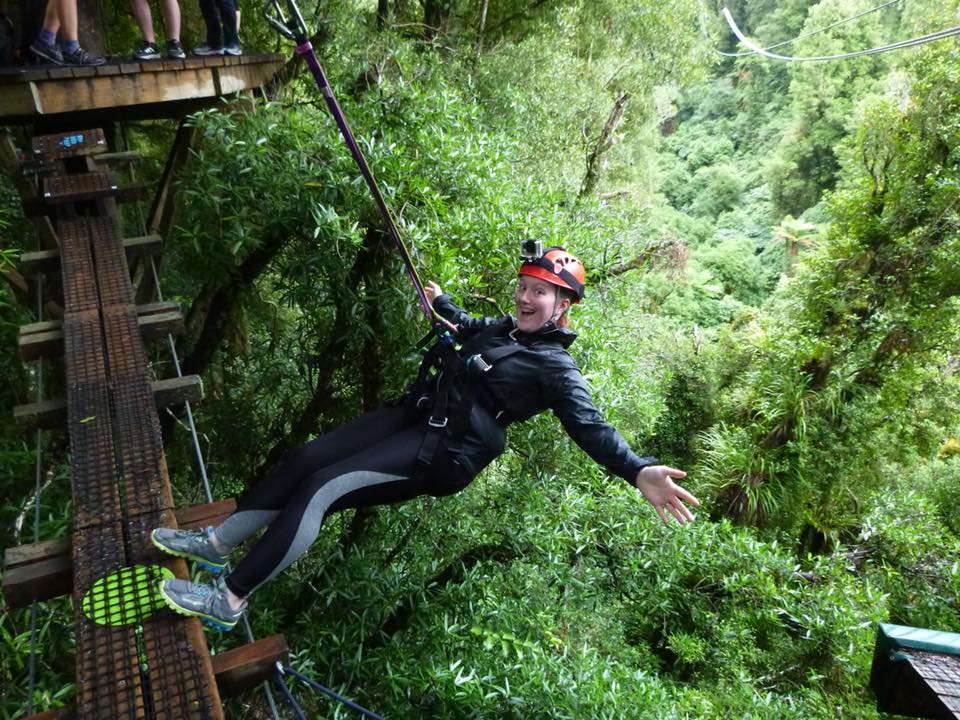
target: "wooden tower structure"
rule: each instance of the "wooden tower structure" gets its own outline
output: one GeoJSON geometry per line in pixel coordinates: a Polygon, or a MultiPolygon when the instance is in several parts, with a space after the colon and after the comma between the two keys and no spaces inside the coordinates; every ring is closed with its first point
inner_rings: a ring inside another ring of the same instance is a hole
{"type": "Polygon", "coordinates": [[[36,218],[41,249],[22,255],[19,267],[4,278],[24,302],[32,299],[32,278],[57,273],[63,296],[47,301],[47,319],[21,327],[19,349],[25,363],[48,356],[63,356],[65,397],[41,399],[13,410],[23,427],[65,430],[69,437],[73,514],[72,537],[7,548],[2,589],[10,608],[66,594],[73,594],[77,694],[71,707],[45,711],[33,718],[180,720],[223,718],[221,698],[244,690],[271,676],[275,662],[286,657],[284,637],[275,636],[211,657],[198,620],[182,618],[160,607],[154,590],[161,577],[188,577],[187,563],[161,555],[148,540],[151,528],[159,526],[201,527],[216,522],[233,508],[232,500],[181,509],[174,507],[156,408],[201,399],[202,391],[199,377],[154,378],[146,362],[145,342],[183,330],[183,319],[176,304],[153,302],[152,274],[143,271],[163,250],[163,238],[171,223],[176,178],[188,154],[194,131],[181,121],[188,112],[222,104],[223,98],[271,83],[284,62],[277,54],[142,62],[116,61],[101,67],[0,69],[0,124],[28,126],[34,131],[27,147],[18,147],[9,137],[0,142],[0,160],[19,191],[26,215],[36,218]],[[112,126],[118,120],[168,118],[181,120],[159,187],[153,194],[145,236],[123,238],[118,221],[117,204],[149,200],[152,189],[141,183],[120,183],[115,169],[137,161],[136,155],[111,148],[112,126]]]}

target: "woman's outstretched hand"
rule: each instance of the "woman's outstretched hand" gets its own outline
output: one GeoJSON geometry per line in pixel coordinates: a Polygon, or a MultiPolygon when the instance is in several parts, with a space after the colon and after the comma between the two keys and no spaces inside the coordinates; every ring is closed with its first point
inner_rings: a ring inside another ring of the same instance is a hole
{"type": "Polygon", "coordinates": [[[655,509],[661,519],[665,524],[669,522],[667,515],[668,511],[681,525],[693,521],[695,516],[684,503],[689,503],[696,507],[700,504],[698,499],[685,489],[675,483],[673,479],[686,477],[686,472],[663,465],[646,466],[637,474],[634,484],[647,500],[655,509]]]}
{"type": "Polygon", "coordinates": [[[435,282],[431,280],[432,281],[428,281],[424,289],[427,297],[432,306],[433,303],[437,297],[443,294],[441,287],[435,282]]]}

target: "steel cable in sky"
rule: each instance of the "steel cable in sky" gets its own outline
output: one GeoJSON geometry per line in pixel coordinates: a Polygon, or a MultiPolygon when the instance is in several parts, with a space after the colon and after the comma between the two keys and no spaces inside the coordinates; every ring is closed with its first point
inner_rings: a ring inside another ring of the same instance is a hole
{"type": "Polygon", "coordinates": [[[772,59],[792,62],[840,60],[866,56],[912,47],[954,36],[960,35],[960,26],[956,26],[925,35],[894,43],[859,51],[821,56],[788,56],[772,53],[748,39],[742,32],[733,19],[728,8],[723,8],[723,14],[732,31],[745,46],[754,53],[772,59]]]}
{"type": "MultiPolygon", "coordinates": [[[[766,47],[763,49],[769,51],[827,31],[883,9],[891,5],[901,2],[903,0],[889,0],[887,2],[838,21],[821,28],[801,34],[793,38],[766,47]]],[[[726,57],[744,57],[755,54],[755,52],[728,53],[717,49],[716,53],[726,57]]]]}

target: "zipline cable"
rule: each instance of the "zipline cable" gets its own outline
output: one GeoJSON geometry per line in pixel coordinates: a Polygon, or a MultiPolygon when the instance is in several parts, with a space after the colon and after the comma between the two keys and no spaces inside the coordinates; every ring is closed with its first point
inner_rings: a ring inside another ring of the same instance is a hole
{"type": "Polygon", "coordinates": [[[304,59],[343,138],[374,199],[389,234],[401,256],[410,280],[413,285],[422,309],[431,325],[438,329],[442,327],[455,333],[457,328],[433,310],[409,251],[400,235],[390,210],[384,198],[320,64],[309,37],[305,22],[294,0],[285,0],[290,16],[284,20],[284,12],[280,5],[280,0],[267,0],[263,7],[263,16],[278,33],[296,42],[295,54],[304,59]],[[276,14],[271,14],[272,9],[276,14]]]}
{"type": "Polygon", "coordinates": [[[960,35],[960,26],[956,26],[918,37],[869,49],[847,53],[819,56],[809,56],[805,57],[787,56],[771,53],[750,40],[744,35],[733,19],[728,8],[724,8],[722,12],[730,28],[742,43],[755,53],[771,59],[793,62],[815,61],[827,61],[847,59],[872,55],[921,45],[930,42],[960,35]]]}
{"type": "MultiPolygon", "coordinates": [[[[827,31],[883,9],[891,5],[902,2],[902,0],[888,0],[888,2],[861,12],[854,15],[821,28],[801,34],[795,37],[763,48],[764,50],[769,51],[827,31]]],[[[720,55],[727,57],[746,57],[755,54],[755,52],[730,53],[718,50],[714,50],[720,55]]]]}
{"type": "MultiPolygon", "coordinates": [[[[37,637],[36,626],[38,607],[38,602],[34,599],[31,604],[30,615],[30,633],[28,667],[28,714],[34,714],[34,703],[33,699],[36,679],[36,641],[37,637]]],[[[41,515],[40,501],[42,489],[41,481],[42,473],[42,430],[37,428],[35,438],[35,478],[33,543],[39,542],[39,531],[41,515]]],[[[43,322],[43,274],[38,274],[36,280],[36,310],[37,322],[43,322]]],[[[37,401],[41,402],[43,398],[43,361],[40,357],[35,364],[37,381],[36,388],[37,401]]]]}
{"type": "Polygon", "coordinates": [[[305,720],[304,714],[283,679],[284,674],[290,675],[303,682],[313,689],[333,699],[370,720],[384,720],[383,717],[363,707],[329,688],[326,687],[288,666],[285,666],[277,660],[276,665],[277,670],[276,681],[281,687],[283,692],[299,720],[305,720]]]}
{"type": "MultiPolygon", "coordinates": [[[[205,496],[208,503],[213,503],[213,498],[208,477],[190,402],[184,400],[184,406],[187,416],[191,439],[196,461],[199,471],[205,496]]],[[[264,681],[261,686],[274,720],[280,720],[275,701],[268,682],[264,681]]],[[[183,377],[178,355],[172,335],[168,333],[167,338],[175,371],[178,378],[183,377]]],[[[154,284],[159,302],[163,302],[163,298],[155,262],[151,256],[150,262],[154,284]]],[[[254,636],[245,612],[240,618],[248,644],[254,642],[254,636]]],[[[229,563],[225,569],[229,573],[229,563]]]]}

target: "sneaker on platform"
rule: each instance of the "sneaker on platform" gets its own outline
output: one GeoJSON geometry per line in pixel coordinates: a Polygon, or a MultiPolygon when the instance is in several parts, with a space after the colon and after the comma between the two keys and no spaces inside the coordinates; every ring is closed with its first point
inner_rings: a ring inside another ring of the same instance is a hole
{"type": "Polygon", "coordinates": [[[238,56],[242,55],[242,49],[238,43],[233,43],[227,45],[223,47],[223,54],[225,55],[238,56]]]}
{"type": "Polygon", "coordinates": [[[228,631],[234,627],[246,608],[246,601],[238,611],[231,608],[226,595],[226,587],[222,579],[213,584],[197,583],[180,579],[162,580],[159,586],[160,594],[166,605],[176,613],[186,616],[199,617],[207,624],[219,630],[228,631]]]}
{"type": "Polygon", "coordinates": [[[82,47],[78,47],[75,51],[61,50],[64,65],[73,66],[103,66],[107,61],[104,57],[92,56],[85,51],[82,47]]]}
{"type": "Polygon", "coordinates": [[[132,54],[133,59],[138,60],[153,60],[160,59],[161,55],[158,46],[154,43],[143,40],[140,45],[136,48],[132,54]]]}
{"type": "Polygon", "coordinates": [[[37,60],[58,65],[64,65],[63,55],[59,47],[53,44],[46,43],[37,38],[29,47],[30,51],[37,60]]]}
{"type": "Polygon", "coordinates": [[[167,58],[172,59],[186,59],[186,53],[179,39],[172,39],[167,41],[167,58]]]}
{"type": "Polygon", "coordinates": [[[214,47],[205,42],[197,46],[193,50],[193,54],[200,56],[214,56],[223,54],[223,47],[214,47]]]}

